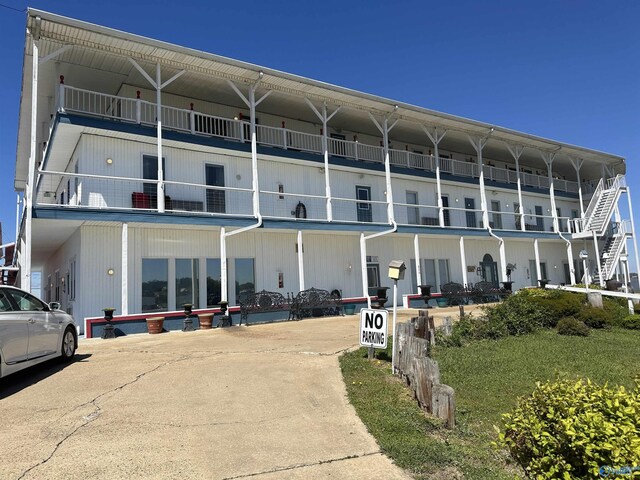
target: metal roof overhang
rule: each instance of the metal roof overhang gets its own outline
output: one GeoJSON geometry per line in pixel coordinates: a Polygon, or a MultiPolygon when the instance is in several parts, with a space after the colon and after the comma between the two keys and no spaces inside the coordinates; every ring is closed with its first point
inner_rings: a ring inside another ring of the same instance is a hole
{"type": "MultiPolygon", "coordinates": [[[[74,47],[63,53],[64,61],[73,62],[99,69],[107,75],[118,75],[124,64],[130,72],[131,66],[127,59],[132,58],[144,64],[160,63],[166,67],[225,80],[248,84],[256,81],[261,71],[265,74],[260,87],[286,94],[318,100],[352,109],[380,114],[392,112],[397,104],[398,110],[394,117],[413,123],[431,126],[435,125],[462,133],[485,135],[493,128],[491,139],[526,146],[536,150],[557,152],[566,159],[571,157],[580,158],[586,161],[614,166],[617,173],[624,173],[625,169],[623,157],[536,136],[494,125],[440,112],[318,81],[260,66],[124,32],[30,8],[27,14],[27,29],[35,28],[36,16],[40,18],[40,32],[42,57],[67,44],[74,47]]],[[[29,123],[31,96],[31,37],[27,31],[25,43],[15,184],[16,188],[23,188],[27,172],[27,164],[29,149],[29,123]]],[[[53,85],[39,90],[39,102],[43,103],[54,96],[53,85]]],[[[38,109],[39,125],[45,122],[49,114],[44,107],[38,109]]]]}

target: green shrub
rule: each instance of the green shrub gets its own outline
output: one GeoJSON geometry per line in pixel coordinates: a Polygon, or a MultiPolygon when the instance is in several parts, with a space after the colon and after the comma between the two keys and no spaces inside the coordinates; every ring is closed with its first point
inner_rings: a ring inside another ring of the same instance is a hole
{"type": "Polygon", "coordinates": [[[524,289],[507,298],[502,302],[498,304],[484,309],[484,315],[491,326],[490,330],[495,336],[520,335],[530,333],[547,324],[552,314],[548,304],[541,301],[547,293],[540,293],[534,289],[524,289]]]}
{"type": "Polygon", "coordinates": [[[622,320],[621,325],[622,327],[627,329],[640,330],[640,315],[638,314],[632,314],[634,315],[629,315],[622,320]]]}
{"type": "Polygon", "coordinates": [[[546,479],[576,479],[599,478],[601,468],[605,466],[618,467],[640,465],[640,383],[631,393],[620,387],[600,386],[588,380],[578,381],[561,380],[537,385],[531,396],[520,400],[512,413],[503,415],[504,431],[499,431],[497,446],[506,448],[517,463],[525,470],[527,478],[546,479]]]}
{"type": "Polygon", "coordinates": [[[573,316],[577,314],[584,308],[583,295],[570,292],[566,292],[557,290],[551,290],[548,295],[534,297],[532,300],[539,308],[548,313],[548,315],[543,322],[542,326],[549,328],[555,327],[561,318],[566,317],[573,316]]]}
{"type": "Polygon", "coordinates": [[[565,317],[559,321],[557,325],[557,329],[558,333],[562,335],[579,336],[589,336],[589,328],[583,322],[578,320],[573,317],[565,317]]]}
{"type": "Polygon", "coordinates": [[[586,307],[580,311],[576,318],[581,321],[590,328],[600,329],[611,325],[613,316],[611,311],[604,308],[590,307],[586,307]]]}
{"type": "Polygon", "coordinates": [[[603,308],[610,314],[611,320],[611,324],[617,326],[621,325],[622,321],[629,315],[629,311],[627,302],[628,301],[624,298],[603,297],[603,308]]]}

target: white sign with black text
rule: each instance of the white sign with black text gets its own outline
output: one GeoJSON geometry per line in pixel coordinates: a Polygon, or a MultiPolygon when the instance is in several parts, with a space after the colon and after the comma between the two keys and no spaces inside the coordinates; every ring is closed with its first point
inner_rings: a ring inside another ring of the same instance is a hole
{"type": "Polygon", "coordinates": [[[369,309],[362,309],[361,312],[360,345],[382,349],[387,348],[387,324],[388,312],[385,310],[369,309]]]}

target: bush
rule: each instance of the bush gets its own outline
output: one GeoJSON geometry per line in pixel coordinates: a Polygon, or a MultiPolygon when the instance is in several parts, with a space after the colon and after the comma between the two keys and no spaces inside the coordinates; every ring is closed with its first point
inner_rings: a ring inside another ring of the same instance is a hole
{"type": "Polygon", "coordinates": [[[565,317],[558,322],[557,327],[558,333],[562,335],[579,336],[589,336],[589,328],[583,322],[578,320],[573,317],[565,317]]]}
{"type": "Polygon", "coordinates": [[[628,329],[640,330],[640,315],[636,314],[632,314],[634,315],[629,315],[622,320],[621,325],[622,327],[628,329]]]}
{"type": "Polygon", "coordinates": [[[630,393],[623,387],[610,388],[587,381],[560,380],[537,385],[531,396],[520,400],[513,413],[503,415],[504,432],[499,431],[497,446],[506,448],[517,463],[525,470],[527,478],[546,479],[575,479],[598,478],[602,467],[608,466],[615,467],[640,465],[640,437],[637,433],[640,429],[640,384],[630,393]]]}
{"type": "Polygon", "coordinates": [[[603,297],[603,308],[610,314],[611,320],[611,324],[617,326],[621,325],[622,321],[629,315],[629,311],[627,301],[625,298],[621,298],[603,297]]]}
{"type": "Polygon", "coordinates": [[[555,327],[561,318],[566,317],[573,316],[577,314],[584,308],[583,295],[570,292],[565,292],[557,290],[551,290],[547,296],[537,296],[532,299],[535,304],[541,309],[548,312],[548,316],[544,321],[542,326],[549,328],[555,327]]]}
{"type": "Polygon", "coordinates": [[[613,321],[611,311],[603,308],[590,307],[586,307],[580,311],[576,318],[581,321],[590,328],[601,329],[611,325],[613,321]]]}
{"type": "Polygon", "coordinates": [[[519,335],[530,333],[547,324],[552,314],[549,306],[549,302],[546,303],[540,299],[547,294],[542,294],[533,289],[524,289],[507,298],[502,302],[494,306],[484,308],[484,314],[488,322],[492,325],[491,332],[498,336],[515,335],[519,335]]]}

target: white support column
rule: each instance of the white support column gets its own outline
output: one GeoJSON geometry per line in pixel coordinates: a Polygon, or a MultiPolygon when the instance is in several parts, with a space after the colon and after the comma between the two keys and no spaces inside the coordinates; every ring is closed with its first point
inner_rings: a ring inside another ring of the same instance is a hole
{"type": "Polygon", "coordinates": [[[628,185],[626,188],[630,218],[632,230],[632,234],[633,244],[636,262],[636,267],[638,275],[640,275],[640,254],[638,251],[634,218],[632,204],[631,199],[630,188],[628,185]]]}
{"type": "Polygon", "coordinates": [[[367,308],[371,308],[371,299],[369,295],[368,288],[367,262],[366,240],[364,233],[361,233],[360,240],[361,271],[361,275],[362,287],[363,296],[367,299],[367,308]]]}
{"type": "Polygon", "coordinates": [[[462,271],[463,285],[466,287],[468,284],[467,270],[466,263],[465,247],[464,242],[464,238],[465,237],[461,236],[459,242],[460,248],[460,252],[462,271]]]}
{"type": "Polygon", "coordinates": [[[524,207],[522,195],[520,169],[519,164],[519,160],[524,150],[524,146],[520,145],[512,145],[506,144],[515,161],[517,181],[517,189],[518,195],[519,209],[520,227],[521,231],[526,231],[526,225],[524,211],[524,207]]]}
{"type": "Polygon", "coordinates": [[[539,251],[538,242],[538,238],[534,239],[534,251],[536,267],[536,284],[538,284],[538,280],[542,280],[542,275],[541,268],[539,251]]]}
{"type": "Polygon", "coordinates": [[[297,250],[298,262],[299,284],[299,291],[304,291],[305,289],[304,259],[304,252],[303,245],[302,232],[300,229],[297,234],[297,250]]]}
{"type": "Polygon", "coordinates": [[[323,124],[322,133],[322,146],[324,158],[325,190],[326,201],[327,221],[333,221],[332,206],[332,199],[330,183],[329,156],[328,127],[328,123],[338,112],[343,107],[338,107],[334,112],[328,115],[326,102],[323,103],[322,114],[318,110],[308,98],[304,98],[309,106],[323,124]]]}
{"type": "Polygon", "coordinates": [[[416,269],[416,286],[424,285],[423,284],[420,255],[419,237],[417,233],[414,237],[414,253],[416,269]]]}
{"type": "Polygon", "coordinates": [[[221,301],[228,301],[228,274],[227,263],[226,240],[226,231],[225,227],[221,227],[220,234],[220,254],[221,276],[221,301]]]}
{"type": "Polygon", "coordinates": [[[493,132],[493,127],[490,133],[484,137],[480,137],[468,135],[468,139],[476,151],[478,159],[477,163],[479,171],[479,179],[481,199],[481,204],[483,224],[484,229],[489,228],[489,221],[484,178],[483,164],[482,151],[487,142],[488,136],[493,132]]]}
{"type": "Polygon", "coordinates": [[[540,154],[542,158],[547,166],[548,178],[549,182],[549,186],[551,209],[553,225],[554,232],[558,233],[560,231],[558,221],[557,211],[555,199],[554,184],[554,180],[552,172],[552,165],[556,155],[556,153],[549,152],[545,152],[541,151],[540,154]]]}
{"type": "Polygon", "coordinates": [[[26,214],[24,236],[24,247],[21,258],[21,288],[29,292],[31,291],[32,245],[32,219],[33,199],[35,192],[35,177],[37,146],[37,119],[38,97],[38,81],[40,17],[36,17],[36,25],[32,32],[32,46],[33,50],[32,57],[32,80],[31,99],[30,152],[28,172],[28,181],[25,189],[26,197],[26,214]]]}
{"type": "Polygon", "coordinates": [[[369,116],[373,122],[382,134],[383,136],[383,146],[386,184],[386,191],[387,209],[388,223],[395,224],[393,198],[390,170],[390,157],[388,145],[389,141],[389,133],[398,122],[397,120],[389,126],[388,122],[391,115],[398,109],[396,105],[394,112],[384,117],[382,126],[369,112],[369,116]]]}
{"type": "Polygon", "coordinates": [[[444,129],[440,134],[437,126],[432,129],[422,126],[422,128],[433,144],[434,149],[436,173],[437,200],[439,224],[441,228],[445,228],[444,216],[444,212],[442,200],[441,182],[440,175],[440,160],[438,148],[439,144],[448,132],[444,129]]]}
{"type": "Polygon", "coordinates": [[[161,90],[161,70],[160,63],[156,63],[156,106],[157,128],[157,200],[157,208],[159,213],[165,213],[164,177],[163,164],[162,159],[163,155],[162,136],[162,113],[161,90]]]}
{"type": "Polygon", "coordinates": [[[605,280],[607,280],[603,278],[603,274],[602,269],[600,256],[597,235],[595,231],[593,233],[593,238],[595,254],[597,262],[597,265],[599,277],[599,283],[602,288],[605,284],[605,280]]]}
{"type": "Polygon", "coordinates": [[[121,315],[128,315],[128,294],[129,290],[128,281],[128,223],[123,223],[122,226],[121,249],[122,249],[121,264],[121,315]]]}
{"type": "Polygon", "coordinates": [[[581,218],[585,217],[584,216],[584,207],[582,189],[582,184],[580,174],[580,169],[584,163],[583,159],[574,158],[570,158],[571,163],[576,171],[576,178],[578,186],[578,193],[580,206],[580,210],[581,218]]]}

